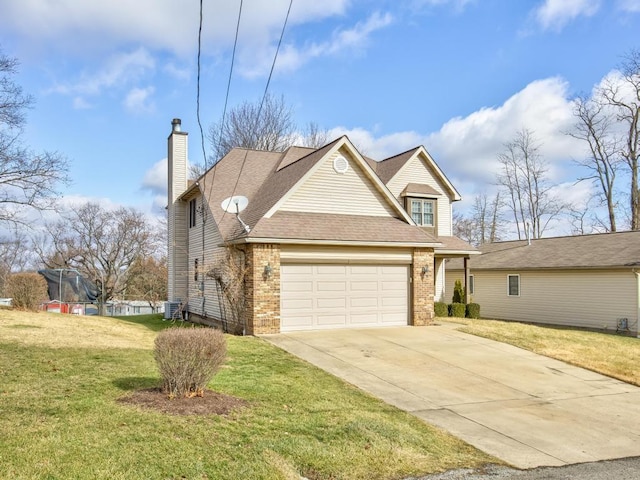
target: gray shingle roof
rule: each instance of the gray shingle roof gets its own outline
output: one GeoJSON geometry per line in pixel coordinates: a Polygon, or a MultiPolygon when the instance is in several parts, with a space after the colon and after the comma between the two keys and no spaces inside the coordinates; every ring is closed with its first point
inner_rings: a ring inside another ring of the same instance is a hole
{"type": "MultiPolygon", "coordinates": [[[[482,254],[471,257],[470,264],[471,270],[515,270],[538,269],[586,269],[614,267],[640,268],[640,231],[547,238],[532,240],[530,246],[526,240],[503,242],[482,245],[480,249],[482,254]]],[[[463,269],[462,262],[458,260],[450,260],[447,265],[447,269],[463,269]]]]}
{"type": "Polygon", "coordinates": [[[417,147],[410,150],[378,162],[375,171],[385,185],[390,181],[393,177],[417,151],[421,147],[417,147]]]}
{"type": "MultiPolygon", "coordinates": [[[[398,218],[328,214],[314,214],[299,212],[277,212],[270,218],[263,217],[294,185],[344,137],[341,137],[317,150],[301,147],[292,147],[283,152],[270,152],[236,148],[231,151],[199,179],[198,187],[203,194],[210,208],[213,219],[225,241],[246,239],[274,238],[291,240],[410,244],[422,244],[448,250],[474,250],[469,245],[455,237],[442,237],[442,241],[418,227],[413,226],[398,218]],[[232,195],[243,195],[249,199],[249,206],[239,215],[251,229],[250,234],[245,232],[233,213],[225,213],[220,206],[221,202],[232,195]]],[[[382,163],[387,171],[399,169],[417,149],[413,150],[379,163],[365,157],[366,162],[377,170],[382,163]],[[387,162],[394,160],[399,164],[389,169],[387,162]]]]}
{"type": "Polygon", "coordinates": [[[420,228],[408,224],[401,219],[390,217],[344,215],[296,212],[278,212],[270,218],[264,218],[259,221],[248,237],[255,239],[262,238],[273,238],[293,240],[326,240],[340,242],[384,243],[413,244],[430,244],[435,247],[441,245],[437,239],[420,228]]]}

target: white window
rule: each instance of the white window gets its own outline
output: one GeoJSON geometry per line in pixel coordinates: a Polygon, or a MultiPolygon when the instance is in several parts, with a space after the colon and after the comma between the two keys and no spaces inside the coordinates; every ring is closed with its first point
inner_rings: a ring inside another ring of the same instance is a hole
{"type": "Polygon", "coordinates": [[[520,296],[520,275],[516,274],[514,275],[508,275],[507,290],[507,296],[520,296]]]}
{"type": "Polygon", "coordinates": [[[473,295],[474,293],[474,275],[469,275],[468,280],[468,291],[469,295],[473,295]]]}
{"type": "Polygon", "coordinates": [[[411,214],[412,218],[417,225],[428,226],[434,226],[434,200],[419,200],[411,199],[411,214]]]}

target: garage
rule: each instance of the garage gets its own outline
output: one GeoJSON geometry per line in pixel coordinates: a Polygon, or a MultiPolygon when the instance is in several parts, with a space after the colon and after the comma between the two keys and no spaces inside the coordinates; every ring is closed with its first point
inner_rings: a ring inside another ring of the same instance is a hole
{"type": "Polygon", "coordinates": [[[329,264],[283,264],[281,270],[281,331],[309,330],[407,325],[409,316],[409,267],[405,265],[329,264]]]}

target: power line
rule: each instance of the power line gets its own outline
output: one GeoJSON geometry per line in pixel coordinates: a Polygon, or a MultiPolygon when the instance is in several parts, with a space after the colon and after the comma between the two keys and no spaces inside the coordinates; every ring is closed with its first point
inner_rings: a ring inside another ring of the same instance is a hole
{"type": "Polygon", "coordinates": [[[203,19],[203,0],[200,0],[199,9],[199,24],[198,37],[197,60],[197,82],[196,105],[197,122],[200,130],[202,154],[205,167],[207,163],[203,129],[200,114],[200,88],[201,66],[201,43],[203,19]]]}
{"type": "MultiPolygon", "coordinates": [[[[287,12],[283,26],[269,74],[263,95],[258,112],[254,120],[253,128],[255,128],[259,120],[264,103],[267,96],[269,87],[283,38],[292,6],[294,0],[290,0],[289,6],[287,12]]],[[[248,150],[245,150],[245,154],[232,192],[232,196],[234,195],[243,171],[248,154],[248,150]]],[[[221,224],[227,212],[225,211],[220,222],[221,224]]]]}

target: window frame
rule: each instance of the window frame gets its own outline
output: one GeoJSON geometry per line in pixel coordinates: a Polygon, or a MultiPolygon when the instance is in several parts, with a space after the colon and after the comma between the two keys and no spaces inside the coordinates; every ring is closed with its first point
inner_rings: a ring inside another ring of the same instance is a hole
{"type": "Polygon", "coordinates": [[[196,214],[197,210],[197,205],[195,197],[194,199],[190,200],[189,203],[189,228],[192,228],[196,226],[196,222],[197,216],[196,214]]]}
{"type": "Polygon", "coordinates": [[[435,227],[436,221],[436,199],[428,198],[424,198],[408,197],[408,212],[412,219],[418,226],[431,228],[435,227]],[[424,221],[425,215],[431,215],[431,224],[425,224],[424,221]],[[431,205],[430,212],[425,212],[425,204],[431,205]],[[419,205],[419,212],[414,212],[414,204],[419,205]],[[419,216],[420,222],[416,221],[414,214],[419,216]]]}
{"type": "Polygon", "coordinates": [[[475,281],[474,274],[469,274],[468,279],[468,283],[467,288],[468,286],[468,293],[469,295],[473,295],[475,292],[475,281]]]}
{"type": "Polygon", "coordinates": [[[512,297],[520,297],[521,291],[521,283],[520,274],[508,274],[507,277],[507,296],[512,297]],[[511,277],[517,278],[517,294],[512,294],[511,291],[511,286],[510,281],[511,277]]]}

